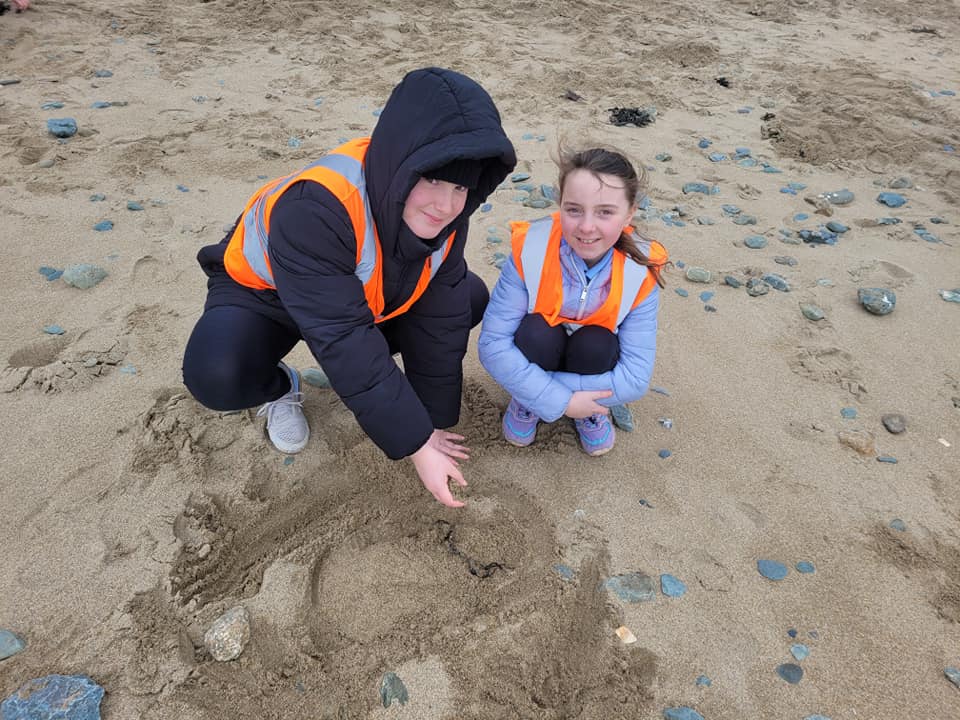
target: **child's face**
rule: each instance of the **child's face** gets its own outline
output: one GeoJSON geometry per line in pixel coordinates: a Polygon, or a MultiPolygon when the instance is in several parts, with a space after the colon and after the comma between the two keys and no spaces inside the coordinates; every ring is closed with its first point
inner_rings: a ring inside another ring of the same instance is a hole
{"type": "Polygon", "coordinates": [[[420,178],[408,195],[404,208],[402,219],[415,234],[422,239],[429,240],[434,238],[463,211],[469,191],[466,187],[445,181],[433,179],[420,178]]]}
{"type": "Polygon", "coordinates": [[[618,240],[624,227],[632,217],[635,210],[634,204],[628,200],[623,181],[618,177],[606,174],[597,176],[585,169],[577,169],[567,174],[561,193],[560,219],[563,235],[572,250],[590,266],[598,262],[618,240]]]}

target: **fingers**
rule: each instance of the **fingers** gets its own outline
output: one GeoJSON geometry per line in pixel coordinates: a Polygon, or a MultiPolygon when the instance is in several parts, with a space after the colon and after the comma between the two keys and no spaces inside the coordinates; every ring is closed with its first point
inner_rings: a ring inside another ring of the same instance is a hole
{"type": "Polygon", "coordinates": [[[443,489],[433,493],[436,500],[447,507],[456,508],[464,507],[465,503],[454,499],[448,488],[444,487],[443,489]]]}
{"type": "Polygon", "coordinates": [[[458,466],[450,471],[449,475],[456,481],[459,486],[464,487],[468,484],[464,478],[458,466]]]}

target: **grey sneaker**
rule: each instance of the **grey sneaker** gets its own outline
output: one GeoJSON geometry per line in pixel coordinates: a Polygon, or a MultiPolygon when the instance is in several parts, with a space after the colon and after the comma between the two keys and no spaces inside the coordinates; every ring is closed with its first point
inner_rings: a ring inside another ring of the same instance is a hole
{"type": "Polygon", "coordinates": [[[290,378],[291,390],[276,400],[266,403],[258,410],[257,417],[266,415],[268,436],[275,447],[280,451],[287,454],[295,454],[304,449],[309,441],[309,427],[302,410],[303,394],[300,390],[300,378],[298,372],[281,362],[280,366],[290,378]]]}

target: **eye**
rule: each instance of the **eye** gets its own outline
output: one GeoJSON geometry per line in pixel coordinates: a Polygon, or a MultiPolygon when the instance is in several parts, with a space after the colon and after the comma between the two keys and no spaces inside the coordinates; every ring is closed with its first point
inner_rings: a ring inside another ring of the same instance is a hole
{"type": "Polygon", "coordinates": [[[469,188],[465,186],[461,185],[457,185],[455,188],[456,191],[461,193],[465,193],[469,192],[469,188]]]}

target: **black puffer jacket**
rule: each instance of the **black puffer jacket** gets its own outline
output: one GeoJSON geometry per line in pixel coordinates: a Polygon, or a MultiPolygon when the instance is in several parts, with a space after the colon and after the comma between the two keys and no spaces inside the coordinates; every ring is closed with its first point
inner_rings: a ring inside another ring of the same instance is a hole
{"type": "Polygon", "coordinates": [[[398,326],[405,371],[401,372],[391,356],[383,334],[376,328],[355,270],[357,241],[345,208],[322,185],[307,181],[294,184],[277,202],[271,215],[269,252],[278,295],[336,391],[372,440],[393,460],[412,454],[426,442],[434,428],[447,428],[458,422],[462,381],[462,364],[470,329],[470,305],[464,251],[469,217],[515,166],[515,150],[501,127],[499,113],[487,92],[469,78],[449,70],[430,68],[409,73],[393,92],[379,117],[365,161],[365,177],[383,253],[385,315],[410,298],[427,256],[455,229],[455,244],[425,293],[408,311],[390,322],[398,326]],[[405,199],[422,174],[457,159],[484,160],[484,168],[476,189],[470,192],[463,213],[433,241],[420,240],[401,222],[405,199]]]}

